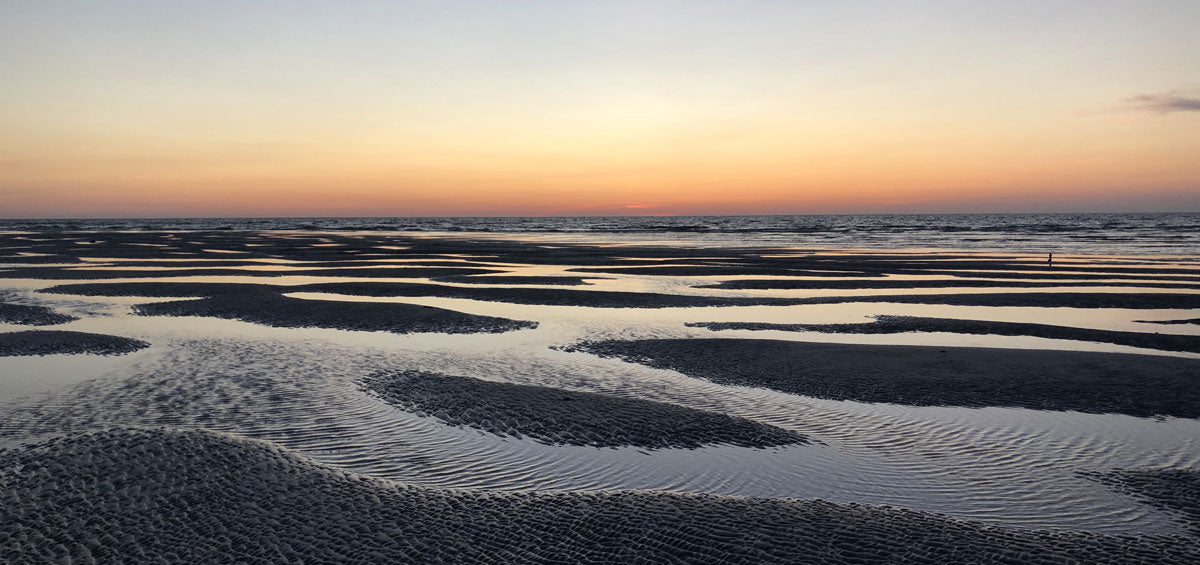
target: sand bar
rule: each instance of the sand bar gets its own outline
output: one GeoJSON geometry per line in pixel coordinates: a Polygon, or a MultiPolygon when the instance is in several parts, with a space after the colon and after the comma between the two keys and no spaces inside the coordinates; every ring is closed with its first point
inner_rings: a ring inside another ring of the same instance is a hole
{"type": "Polygon", "coordinates": [[[801,434],[751,420],[659,402],[538,386],[495,382],[465,377],[408,371],[372,375],[364,381],[367,388],[389,402],[422,415],[431,415],[451,425],[466,426],[503,436],[530,437],[543,443],[608,447],[629,445],[647,448],[697,448],[703,445],[723,443],[746,447],[769,447],[808,442],[801,434]]]}
{"type": "Polygon", "coordinates": [[[921,346],[834,344],[773,340],[735,339],[651,339],[630,341],[607,341],[579,344],[575,349],[663,368],[726,385],[760,387],[820,398],[928,406],[952,406],[975,407],[1000,406],[1047,410],[1200,418],[1200,359],[1109,353],[921,346]]]}
{"type": "Polygon", "coordinates": [[[40,326],[62,324],[76,320],[76,317],[57,313],[48,307],[0,302],[0,323],[40,326]]]}
{"type": "Polygon", "coordinates": [[[889,334],[912,332],[941,332],[983,335],[1029,336],[1053,339],[1062,339],[1098,342],[1161,350],[1200,353],[1200,336],[1102,330],[1042,324],[960,319],[880,315],[873,322],[844,324],[786,324],[743,322],[703,322],[686,324],[693,327],[703,327],[714,330],[728,330],[732,329],[794,331],[832,333],[889,334]]]}
{"type": "Polygon", "coordinates": [[[147,342],[118,336],[72,331],[50,330],[29,330],[25,331],[0,333],[0,356],[25,356],[59,354],[77,354],[118,355],[132,352],[149,346],[147,342]]]}
{"type": "Polygon", "coordinates": [[[495,317],[474,315],[433,307],[397,303],[381,304],[295,299],[268,293],[235,293],[217,295],[195,300],[175,301],[137,305],[134,309],[138,314],[148,316],[199,316],[232,319],[276,327],[311,327],[366,331],[386,331],[394,333],[431,332],[450,333],[498,333],[519,329],[536,327],[537,323],[495,317]]]}

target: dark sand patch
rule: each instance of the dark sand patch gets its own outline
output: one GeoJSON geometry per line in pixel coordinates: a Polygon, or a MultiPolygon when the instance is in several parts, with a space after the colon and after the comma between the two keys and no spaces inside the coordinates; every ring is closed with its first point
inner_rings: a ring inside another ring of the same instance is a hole
{"type": "Polygon", "coordinates": [[[987,306],[1101,308],[1147,309],[1189,309],[1200,308],[1200,293],[1071,293],[1014,292],[1004,293],[869,296],[843,297],[826,297],[807,299],[803,303],[824,303],[828,304],[854,302],[928,304],[972,306],[987,306]]]}
{"type": "Polygon", "coordinates": [[[77,320],[76,317],[57,313],[47,307],[0,302],[0,323],[4,323],[39,326],[61,324],[77,320]]]}
{"type": "MultiPolygon", "coordinates": [[[[496,276],[457,276],[439,277],[434,280],[438,282],[448,282],[468,284],[524,285],[548,285],[573,286],[586,285],[585,277],[555,276],[547,276],[500,275],[496,276]]],[[[595,279],[599,277],[586,277],[595,279]]]]}
{"type": "Polygon", "coordinates": [[[494,382],[464,377],[409,371],[398,371],[374,375],[364,380],[364,384],[386,401],[423,416],[433,416],[451,425],[471,427],[502,436],[529,437],[542,443],[593,446],[597,447],[634,446],[649,448],[698,448],[707,444],[725,444],[759,448],[806,443],[805,437],[797,433],[751,420],[659,402],[615,397],[595,393],[570,391],[548,387],[494,382]]]}
{"type": "Polygon", "coordinates": [[[634,341],[608,341],[584,343],[571,349],[677,371],[725,385],[762,387],[819,398],[927,406],[1012,407],[1045,410],[1200,418],[1200,360],[1142,355],[1064,351],[882,345],[837,344],[747,339],[657,339],[634,341]]]}
{"type": "MultiPolygon", "coordinates": [[[[1200,276],[1174,275],[1169,275],[1151,273],[1145,274],[1134,272],[1129,274],[1109,273],[1102,274],[1088,273],[1036,272],[1015,272],[995,271],[983,272],[926,270],[926,271],[915,270],[902,273],[904,274],[936,275],[970,279],[1015,279],[1097,281],[1101,280],[1120,281],[1164,282],[1183,283],[1200,283],[1200,276]]],[[[1101,287],[1105,283],[1092,283],[1101,287]]]]}
{"type": "Polygon", "coordinates": [[[222,294],[200,299],[135,305],[135,313],[148,316],[200,316],[239,320],[268,326],[293,328],[312,327],[364,331],[386,331],[394,333],[435,332],[446,333],[499,333],[513,330],[536,327],[536,322],[521,321],[495,317],[473,315],[434,307],[397,303],[369,303],[297,299],[264,292],[222,294]]]}
{"type": "Polygon", "coordinates": [[[956,319],[881,315],[873,322],[845,324],[785,324],[742,322],[703,322],[685,324],[692,327],[703,327],[713,330],[728,330],[732,329],[798,331],[830,333],[891,334],[910,332],[942,332],[981,335],[1029,336],[1045,338],[1108,343],[1168,351],[1200,352],[1200,336],[1104,330],[1042,324],[956,319]]]}
{"type": "Polygon", "coordinates": [[[498,273],[503,270],[463,267],[380,267],[376,268],[343,268],[272,270],[193,268],[184,268],[161,270],[129,269],[94,269],[28,268],[0,271],[0,278],[51,280],[86,280],[207,276],[279,277],[288,276],[377,278],[421,278],[498,273]]]}
{"type": "Polygon", "coordinates": [[[656,266],[652,265],[641,267],[589,267],[567,269],[571,272],[582,272],[612,274],[671,276],[755,275],[801,276],[816,277],[835,277],[858,276],[863,277],[884,276],[879,273],[850,270],[828,271],[814,271],[781,267],[769,267],[741,265],[670,265],[656,266]]]}
{"type": "Polygon", "coordinates": [[[468,563],[826,563],[837,564],[970,562],[975,563],[1195,563],[1200,561],[1200,544],[1186,536],[1135,536],[1005,528],[891,507],[809,501],[663,493],[647,491],[602,492],[493,493],[416,487],[337,471],[270,444],[205,431],[114,429],[71,435],[0,454],[0,524],[0,562],[176,562],[199,563],[264,562],[378,563],[389,562],[468,563]]]}
{"type": "MultiPolygon", "coordinates": [[[[39,256],[7,255],[0,255],[0,264],[26,265],[39,264],[70,263],[79,262],[79,259],[72,257],[64,257],[59,255],[39,256]]],[[[21,268],[19,267],[7,267],[10,268],[21,268]]]]}
{"type": "Polygon", "coordinates": [[[35,356],[57,354],[79,354],[118,355],[133,352],[147,347],[151,344],[142,341],[118,336],[72,331],[30,330],[26,331],[0,333],[0,356],[35,356]]]}
{"type": "Polygon", "coordinates": [[[1162,321],[1150,320],[1136,320],[1136,322],[1145,323],[1175,325],[1200,325],[1200,318],[1195,318],[1191,319],[1165,320],[1162,321]]]}
{"type": "Polygon", "coordinates": [[[1053,277],[1068,274],[1141,275],[1173,275],[1200,276],[1200,269],[1156,266],[1152,265],[1113,265],[1106,262],[1096,263],[1089,261],[1061,261],[1049,266],[1044,260],[1007,257],[988,257],[986,253],[956,259],[934,260],[916,260],[903,254],[893,255],[874,255],[867,253],[845,253],[836,255],[814,256],[807,258],[781,260],[791,265],[806,264],[810,268],[821,269],[828,268],[857,269],[898,274],[921,272],[936,274],[956,273],[962,271],[1028,271],[1032,274],[1043,273],[1053,277]]]}
{"type": "Polygon", "coordinates": [[[470,288],[422,283],[380,282],[337,282],[287,286],[247,283],[126,282],[122,283],[84,283],[57,285],[40,291],[49,293],[106,296],[151,296],[160,297],[203,296],[241,292],[320,292],[358,296],[385,297],[409,297],[428,296],[526,304],[634,308],[828,304],[863,302],[874,303],[899,303],[994,306],[1154,309],[1200,308],[1200,294],[1164,293],[1005,293],[859,296],[795,298],[718,297],[614,291],[526,288],[470,288]]]}
{"type": "Polygon", "coordinates": [[[539,305],[605,307],[612,308],[651,308],[774,305],[784,305],[800,303],[795,299],[759,298],[732,298],[632,292],[531,288],[470,288],[418,283],[349,282],[345,283],[320,283],[290,287],[292,292],[321,292],[356,296],[399,297],[428,296],[539,305]]]}
{"type": "MultiPolygon", "coordinates": [[[[74,267],[96,267],[110,269],[144,270],[148,267],[176,269],[197,268],[232,267],[241,267],[260,266],[267,264],[260,260],[250,259],[206,259],[184,260],[129,259],[109,258],[109,260],[101,261],[90,260],[80,265],[74,265],[74,267]]],[[[286,264],[283,266],[292,266],[297,264],[286,264]]]]}
{"type": "Polygon", "coordinates": [[[49,293],[107,296],[151,296],[160,297],[204,296],[237,292],[320,292],[358,296],[387,297],[410,297],[427,296],[505,302],[523,304],[636,308],[827,304],[863,302],[874,303],[944,304],[951,305],[1149,309],[1200,308],[1200,294],[1152,293],[1012,293],[858,296],[798,298],[717,297],[631,292],[530,288],[469,288],[423,283],[361,282],[341,282],[286,286],[245,283],[127,282],[123,283],[87,283],[59,285],[42,290],[49,293]]]}
{"type": "Polygon", "coordinates": [[[419,258],[405,255],[406,260],[400,263],[385,263],[356,259],[340,259],[334,260],[278,263],[273,261],[264,262],[264,258],[231,260],[213,259],[180,260],[170,261],[148,259],[107,261],[102,263],[88,263],[96,267],[136,269],[147,267],[188,268],[261,266],[266,264],[297,269],[386,268],[427,268],[434,267],[459,268],[487,268],[462,261],[437,260],[435,259],[415,261],[407,260],[419,258]]]}
{"type": "Polygon", "coordinates": [[[1106,472],[1083,472],[1082,475],[1125,494],[1139,498],[1149,503],[1177,514],[1185,521],[1194,534],[1200,536],[1200,472],[1192,470],[1172,469],[1155,469],[1153,470],[1118,470],[1106,472]]]}
{"type": "Polygon", "coordinates": [[[696,288],[737,289],[819,290],[824,289],[907,289],[930,288],[1037,288],[1060,287],[1128,287],[1200,289],[1200,283],[1140,282],[1123,281],[1117,282],[1044,281],[951,279],[940,280],[869,279],[839,280],[761,279],[744,279],[724,281],[713,284],[696,286],[696,288]]]}
{"type": "Polygon", "coordinates": [[[277,293],[289,287],[251,283],[170,282],[121,282],[117,283],[83,283],[58,285],[39,290],[38,292],[85,296],[110,296],[173,297],[202,297],[246,293],[277,293]]]}
{"type": "Polygon", "coordinates": [[[1117,266],[1071,262],[1048,267],[1044,261],[1006,257],[990,258],[984,255],[928,260],[906,254],[884,255],[865,253],[832,253],[782,257],[773,256],[770,249],[723,250],[719,249],[680,250],[675,260],[687,260],[687,265],[651,265],[647,267],[619,266],[611,265],[570,269],[577,272],[594,272],[688,276],[734,274],[766,275],[878,277],[887,274],[932,274],[992,277],[1001,275],[1022,278],[1120,278],[1139,277],[1144,278],[1177,277],[1195,282],[1200,275],[1200,269],[1168,268],[1153,266],[1117,266]],[[1019,274],[1012,271],[1028,271],[1019,274]]]}

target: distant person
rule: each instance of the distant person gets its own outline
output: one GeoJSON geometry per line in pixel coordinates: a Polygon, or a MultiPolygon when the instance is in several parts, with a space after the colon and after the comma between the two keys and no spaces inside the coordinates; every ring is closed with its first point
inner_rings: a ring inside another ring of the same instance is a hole
{"type": "Polygon", "coordinates": [[[1048,267],[1052,267],[1053,258],[1053,254],[1049,252],[1047,263],[1048,267]]]}

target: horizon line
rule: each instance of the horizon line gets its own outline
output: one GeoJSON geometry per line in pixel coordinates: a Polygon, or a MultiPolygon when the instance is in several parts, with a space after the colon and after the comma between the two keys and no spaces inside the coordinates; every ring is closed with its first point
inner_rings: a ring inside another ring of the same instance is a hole
{"type": "Polygon", "coordinates": [[[53,221],[142,220],[191,220],[214,219],[346,219],[401,218],[421,219],[426,218],[468,219],[489,218],[598,218],[609,217],[634,218],[737,217],[825,216],[936,216],[1031,215],[1151,215],[1174,214],[1200,214],[1200,210],[1170,211],[1080,211],[968,212],[868,212],[786,213],[730,214],[592,214],[570,215],[365,215],[298,216],[290,215],[258,215],[236,216],[214,215],[186,216],[105,216],[83,217],[18,217],[0,218],[0,222],[19,221],[53,221]]]}

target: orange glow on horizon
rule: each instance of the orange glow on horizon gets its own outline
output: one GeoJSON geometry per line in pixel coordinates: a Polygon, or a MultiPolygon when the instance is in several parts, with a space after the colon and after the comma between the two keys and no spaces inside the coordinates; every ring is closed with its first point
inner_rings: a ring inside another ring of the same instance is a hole
{"type": "Polygon", "coordinates": [[[985,211],[1199,210],[1200,202],[1200,92],[1188,86],[1200,40],[1185,17],[1119,6],[1095,6],[1083,22],[1066,5],[1044,7],[1059,16],[1032,21],[1029,9],[983,3],[954,9],[941,4],[877,14],[860,6],[765,2],[752,10],[724,2],[680,11],[618,5],[541,4],[535,14],[473,6],[490,16],[464,20],[459,13],[391,3],[346,5],[317,17],[241,4],[211,8],[186,4],[82,9],[73,20],[37,2],[15,8],[0,42],[11,41],[0,103],[0,217],[728,214],[985,211]]]}

